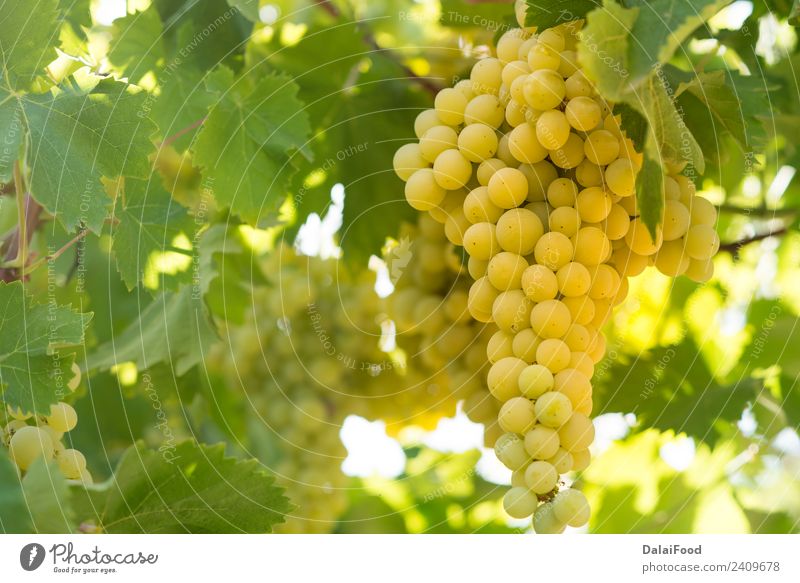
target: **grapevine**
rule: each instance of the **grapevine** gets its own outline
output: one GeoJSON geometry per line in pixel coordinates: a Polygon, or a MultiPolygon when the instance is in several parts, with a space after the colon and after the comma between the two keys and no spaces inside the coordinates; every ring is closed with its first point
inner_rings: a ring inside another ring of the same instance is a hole
{"type": "Polygon", "coordinates": [[[798,2],[723,2],[716,0],[400,0],[388,4],[337,0],[154,0],[145,2],[5,0],[0,8],[0,527],[8,533],[568,533],[798,532],[797,427],[800,212],[797,56],[798,2]]]}

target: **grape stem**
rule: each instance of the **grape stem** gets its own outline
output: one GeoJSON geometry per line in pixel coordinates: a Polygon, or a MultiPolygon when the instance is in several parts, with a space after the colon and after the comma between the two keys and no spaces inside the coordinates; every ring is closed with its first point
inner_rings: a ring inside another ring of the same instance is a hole
{"type": "MultiPolygon", "coordinates": [[[[15,266],[19,267],[21,278],[24,279],[24,268],[27,261],[28,227],[27,210],[29,199],[25,192],[24,183],[20,166],[19,161],[15,161],[13,169],[13,172],[18,214],[18,230],[15,266]]],[[[14,252],[10,249],[9,251],[14,252]]]]}
{"type": "Polygon", "coordinates": [[[770,238],[770,237],[782,235],[788,232],[788,226],[784,226],[779,228],[763,233],[731,242],[721,244],[719,248],[719,252],[725,252],[733,254],[734,256],[738,255],[741,248],[749,244],[770,238]]]}
{"type": "MultiPolygon", "coordinates": [[[[396,63],[403,71],[406,77],[419,85],[428,92],[434,96],[444,88],[430,78],[420,76],[401,61],[403,60],[390,49],[381,47],[370,30],[362,23],[358,24],[364,31],[363,39],[371,48],[375,52],[381,53],[389,59],[396,63]]],[[[315,4],[324,10],[332,17],[336,19],[340,18],[341,14],[338,8],[328,0],[315,0],[315,4]]]]}
{"type": "Polygon", "coordinates": [[[75,244],[82,239],[89,233],[88,229],[81,229],[75,237],[68,242],[59,249],[50,255],[42,257],[31,265],[27,273],[29,274],[45,263],[56,259],[75,244]]]}
{"type": "Polygon", "coordinates": [[[200,119],[181,129],[180,130],[164,139],[161,144],[161,147],[167,147],[179,138],[191,131],[203,125],[207,118],[205,115],[204,117],[200,119]]]}

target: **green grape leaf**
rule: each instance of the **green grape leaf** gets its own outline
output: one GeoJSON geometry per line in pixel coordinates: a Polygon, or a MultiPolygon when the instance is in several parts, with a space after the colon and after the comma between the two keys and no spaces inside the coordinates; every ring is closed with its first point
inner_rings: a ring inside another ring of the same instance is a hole
{"type": "Polygon", "coordinates": [[[625,5],[634,10],[638,9],[638,16],[627,33],[631,40],[628,47],[627,63],[630,84],[636,85],[651,75],[653,69],[669,61],[680,45],[699,27],[732,0],[625,0],[625,5]]]}
{"type": "Polygon", "coordinates": [[[141,12],[136,12],[114,20],[111,29],[111,40],[108,52],[108,58],[112,65],[121,70],[132,83],[138,83],[146,73],[156,71],[164,59],[164,48],[162,43],[163,29],[160,17],[156,9],[152,6],[141,12]]]}
{"type": "Polygon", "coordinates": [[[227,0],[228,4],[233,8],[237,9],[244,17],[253,22],[260,22],[259,13],[259,0],[227,0]]]}
{"type": "Polygon", "coordinates": [[[748,310],[748,321],[753,327],[751,344],[744,350],[739,362],[750,372],[756,369],[766,369],[776,365],[781,366],[781,373],[788,378],[800,379],[800,361],[794,348],[800,341],[800,320],[785,303],[772,300],[760,300],[752,303],[748,310]]]}
{"type": "Polygon", "coordinates": [[[800,377],[788,374],[781,376],[779,385],[774,392],[773,397],[785,415],[786,425],[790,427],[800,427],[800,377]]]}
{"type": "Polygon", "coordinates": [[[705,169],[705,162],[702,150],[677,109],[673,100],[671,87],[663,75],[654,75],[645,81],[638,94],[638,106],[641,112],[647,119],[649,130],[648,140],[654,140],[653,145],[657,148],[658,156],[653,155],[654,159],[673,161],[685,161],[692,165],[696,171],[702,174],[705,169]]]}
{"type": "Polygon", "coordinates": [[[179,292],[163,292],[141,312],[139,318],[113,339],[97,348],[88,358],[89,368],[105,370],[122,363],[133,362],[140,369],[147,369],[159,363],[172,363],[179,377],[202,360],[205,350],[216,340],[217,336],[200,293],[194,286],[184,286],[179,292]]]}
{"type": "Polygon", "coordinates": [[[653,158],[648,148],[645,153],[643,164],[637,176],[636,183],[636,195],[641,218],[655,240],[657,228],[661,223],[663,217],[664,199],[664,182],[663,171],[658,161],[653,158]]]}
{"type": "Polygon", "coordinates": [[[226,0],[204,0],[200,2],[193,0],[155,0],[153,3],[161,16],[166,33],[164,42],[173,49],[168,53],[169,61],[183,66],[190,65],[201,70],[209,71],[222,64],[238,70],[242,67],[243,61],[242,56],[253,28],[253,23],[249,20],[236,8],[232,8],[226,0]]]}
{"type": "Polygon", "coordinates": [[[32,521],[33,531],[40,534],[55,533],[68,533],[75,531],[75,522],[70,500],[70,494],[67,482],[59,470],[57,464],[53,462],[48,463],[40,458],[33,463],[22,480],[22,489],[32,521]]]}
{"type": "Polygon", "coordinates": [[[143,277],[150,258],[156,253],[168,250],[172,245],[174,238],[182,233],[191,233],[190,222],[185,208],[175,201],[163,187],[158,175],[152,175],[148,180],[127,179],[124,184],[124,194],[117,194],[117,208],[114,213],[119,222],[112,232],[113,240],[112,244],[119,272],[128,289],[133,289],[143,277]]]}
{"type": "Polygon", "coordinates": [[[755,400],[762,388],[758,380],[746,377],[733,384],[723,384],[713,376],[696,345],[689,339],[680,344],[661,347],[633,359],[619,355],[604,375],[595,379],[595,410],[598,414],[616,412],[636,414],[639,428],[655,428],[663,431],[672,430],[678,433],[683,432],[712,446],[730,430],[730,425],[739,419],[748,404],[755,400]]]}
{"type": "Polygon", "coordinates": [[[640,152],[644,151],[648,127],[647,119],[635,108],[625,102],[614,105],[614,115],[620,115],[620,128],[625,131],[627,137],[631,139],[636,150],[640,152]]]}
{"type": "Polygon", "coordinates": [[[526,0],[527,7],[525,21],[526,26],[537,26],[541,30],[563,23],[583,18],[590,12],[602,4],[602,0],[526,0]]]}
{"type": "Polygon", "coordinates": [[[64,378],[73,360],[59,356],[58,349],[80,345],[84,339],[84,330],[93,316],[89,313],[80,313],[67,306],[55,304],[37,304],[27,295],[22,282],[0,283],[0,380],[3,401],[12,407],[39,414],[48,413],[51,405],[59,401],[66,390],[64,378]]]}
{"type": "Polygon", "coordinates": [[[732,70],[721,70],[699,73],[682,71],[668,65],[664,71],[670,83],[675,89],[675,96],[683,111],[687,123],[698,133],[711,127],[715,136],[728,132],[744,152],[762,147],[767,137],[766,129],[762,120],[767,119],[773,114],[768,94],[770,88],[765,79],[755,76],[744,76],[732,70]]]}
{"type": "Polygon", "coordinates": [[[756,48],[758,40],[759,22],[759,17],[752,13],[744,22],[740,28],[733,30],[729,30],[725,29],[717,31],[713,36],[720,44],[736,52],[751,72],[757,71],[763,66],[763,62],[756,52],[756,48]]]}
{"type": "Polygon", "coordinates": [[[9,457],[6,448],[0,447],[0,532],[7,534],[21,534],[33,532],[33,528],[30,511],[22,491],[21,483],[16,465],[9,457]]]}
{"type": "Polygon", "coordinates": [[[420,109],[430,106],[430,95],[410,80],[397,63],[369,46],[357,23],[349,22],[334,27],[322,25],[314,28],[296,45],[281,49],[278,44],[266,47],[272,65],[294,76],[301,89],[300,97],[305,103],[314,130],[312,144],[316,155],[313,163],[302,163],[295,185],[294,204],[300,217],[311,211],[320,212],[330,204],[332,187],[340,183],[344,188],[343,222],[339,237],[345,258],[353,264],[363,263],[371,254],[379,253],[388,233],[396,233],[400,222],[413,218],[415,211],[405,202],[402,183],[392,172],[392,156],[401,143],[412,135],[413,121],[420,109]],[[325,54],[324,75],[309,71],[306,64],[315,60],[319,54],[325,54]]]}
{"type": "Polygon", "coordinates": [[[101,176],[114,177],[122,175],[140,177],[149,176],[149,155],[153,148],[149,138],[156,126],[141,114],[145,95],[130,93],[127,85],[109,80],[101,80],[89,93],[77,93],[65,87],[59,94],[32,95],[21,97],[14,96],[0,89],[0,119],[7,120],[23,114],[28,137],[31,194],[44,207],[59,219],[69,232],[82,224],[98,233],[102,228],[110,201],[100,180],[101,176]]]}
{"type": "Polygon", "coordinates": [[[59,11],[59,0],[42,0],[36,2],[35,11],[29,3],[16,1],[7,1],[0,3],[0,66],[2,67],[0,84],[6,88],[15,91],[28,88],[38,74],[43,73],[46,66],[57,57],[55,49],[58,43],[59,11]]]}
{"type": "Polygon", "coordinates": [[[159,128],[161,137],[178,151],[182,152],[186,150],[197,135],[196,128],[200,127],[215,99],[214,95],[206,90],[204,82],[205,72],[190,65],[186,65],[174,69],[171,74],[163,79],[160,95],[153,102],[149,115],[159,128]]]}
{"type": "Polygon", "coordinates": [[[217,98],[193,146],[196,163],[203,168],[203,175],[208,184],[212,184],[218,202],[231,208],[234,213],[254,224],[266,218],[280,206],[287,192],[290,179],[295,170],[292,161],[292,155],[296,152],[311,156],[305,147],[310,131],[309,122],[302,103],[297,97],[297,87],[288,76],[273,74],[255,79],[255,73],[235,81],[231,69],[221,68],[206,79],[209,89],[217,94],[217,98]]]}
{"type": "Polygon", "coordinates": [[[63,21],[71,27],[76,36],[80,37],[84,37],[85,35],[82,29],[87,29],[92,27],[92,18],[90,10],[91,0],[59,0],[59,5],[60,15],[63,21]]]}
{"type": "Polygon", "coordinates": [[[254,459],[244,461],[226,457],[224,445],[199,445],[191,440],[159,451],[145,448],[141,443],[129,448],[120,461],[112,479],[98,486],[72,487],[76,510],[83,521],[93,521],[106,533],[141,533],[154,534],[177,533],[269,533],[276,524],[281,523],[290,506],[282,488],[276,486],[274,478],[254,459]]]}
{"type": "Polygon", "coordinates": [[[631,36],[631,31],[639,15],[639,8],[625,8],[610,0],[606,0],[602,8],[597,8],[588,14],[586,23],[581,33],[581,42],[578,47],[578,56],[587,77],[592,80],[603,96],[614,101],[624,101],[630,91],[630,71],[629,52],[631,44],[636,42],[631,36]]]}
{"type": "Polygon", "coordinates": [[[245,314],[252,298],[252,286],[267,284],[261,271],[254,263],[255,257],[251,250],[242,244],[237,229],[228,225],[216,224],[204,232],[199,245],[199,275],[200,287],[211,313],[230,323],[243,323],[245,314]]]}

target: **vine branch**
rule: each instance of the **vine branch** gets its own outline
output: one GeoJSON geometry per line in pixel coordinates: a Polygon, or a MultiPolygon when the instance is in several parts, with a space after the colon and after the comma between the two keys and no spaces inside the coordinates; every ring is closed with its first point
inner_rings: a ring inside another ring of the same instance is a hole
{"type": "Polygon", "coordinates": [[[744,238],[737,241],[721,244],[719,248],[719,252],[725,252],[737,255],[741,249],[743,247],[749,244],[767,239],[771,237],[782,235],[788,232],[788,226],[784,226],[779,228],[763,233],[744,238]]]}
{"type": "Polygon", "coordinates": [[[747,215],[767,218],[790,217],[800,214],[800,208],[785,207],[781,208],[751,207],[742,207],[735,205],[725,204],[721,204],[717,206],[718,212],[747,215]]]}

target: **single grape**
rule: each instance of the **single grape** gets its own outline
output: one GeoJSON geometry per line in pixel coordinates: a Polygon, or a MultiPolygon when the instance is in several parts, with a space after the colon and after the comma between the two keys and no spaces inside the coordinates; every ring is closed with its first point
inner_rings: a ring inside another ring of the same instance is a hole
{"type": "Polygon", "coordinates": [[[715,229],[711,226],[704,224],[691,226],[686,235],[685,242],[686,253],[693,259],[698,260],[708,260],[716,254],[720,245],[720,241],[715,229]]]}
{"type": "Polygon", "coordinates": [[[468,101],[460,90],[453,88],[445,88],[438,92],[434,101],[434,108],[439,119],[446,125],[456,126],[464,122],[464,111],[468,101]]]}
{"type": "Polygon", "coordinates": [[[495,233],[498,244],[502,250],[526,256],[531,254],[543,236],[544,228],[540,219],[534,212],[525,208],[509,209],[498,220],[495,233]]]}
{"type": "Polygon", "coordinates": [[[570,125],[565,115],[561,111],[553,109],[542,113],[538,118],[536,122],[536,133],[537,139],[542,146],[549,150],[556,150],[564,146],[570,134],[570,125]]]}
{"type": "Polygon", "coordinates": [[[532,429],[536,421],[534,404],[526,398],[522,397],[513,397],[503,404],[498,415],[498,421],[502,429],[507,432],[520,434],[524,434],[532,429]]]}
{"type": "Polygon", "coordinates": [[[86,468],[86,460],[82,453],[74,449],[65,449],[56,455],[56,459],[59,469],[66,479],[81,479],[81,474],[86,468]]]}
{"type": "Polygon", "coordinates": [[[537,263],[556,271],[571,261],[573,257],[573,246],[569,238],[562,234],[557,232],[548,232],[541,236],[536,243],[534,249],[534,253],[537,263]]]}
{"type": "Polygon", "coordinates": [[[46,419],[48,425],[57,431],[64,433],[68,432],[75,428],[78,420],[76,411],[69,404],[61,402],[51,406],[50,412],[46,419]]]}
{"type": "Polygon", "coordinates": [[[489,280],[496,289],[501,290],[520,289],[522,286],[522,278],[523,274],[528,267],[527,261],[521,256],[517,254],[503,251],[494,256],[489,262],[487,273],[489,280]]]}
{"type": "Polygon", "coordinates": [[[583,264],[575,262],[569,262],[560,268],[556,274],[558,282],[558,289],[561,294],[567,297],[576,297],[584,295],[588,292],[591,284],[591,275],[589,271],[583,264]]]}
{"type": "Polygon", "coordinates": [[[625,197],[632,196],[635,192],[635,187],[637,170],[633,163],[629,160],[621,158],[609,163],[605,171],[605,181],[611,191],[620,196],[625,197]]]}
{"type": "Polygon", "coordinates": [[[429,210],[435,207],[441,203],[445,196],[445,189],[439,185],[435,178],[434,171],[428,167],[417,171],[411,175],[406,183],[405,190],[405,197],[410,206],[421,211],[429,210]]]}
{"type": "Polygon", "coordinates": [[[433,165],[434,178],[438,185],[447,190],[456,190],[464,187],[471,177],[472,173],[472,165],[458,149],[449,149],[439,154],[433,165]]]}
{"type": "Polygon", "coordinates": [[[463,208],[464,215],[471,224],[482,223],[496,223],[503,214],[504,210],[496,205],[492,201],[489,196],[489,192],[487,186],[481,186],[472,190],[464,199],[463,208]]]}
{"type": "Polygon", "coordinates": [[[457,141],[458,137],[456,132],[453,128],[443,125],[439,125],[428,129],[420,140],[419,145],[419,151],[422,157],[432,164],[443,151],[457,147],[457,141]]]}
{"type": "Polygon", "coordinates": [[[558,521],[573,527],[579,527],[585,525],[588,521],[590,517],[590,508],[588,502],[582,492],[572,489],[560,491],[556,496],[552,502],[553,512],[558,521]]]}
{"type": "Polygon", "coordinates": [[[552,390],[554,386],[554,378],[553,374],[547,367],[540,364],[532,364],[523,368],[518,377],[518,387],[522,395],[531,399],[535,399],[547,392],[552,390]]]}
{"type": "Polygon", "coordinates": [[[559,300],[551,299],[536,304],[530,312],[531,327],[538,336],[545,339],[552,338],[561,338],[567,331],[571,323],[571,313],[565,304],[559,300]]]}
{"type": "Polygon", "coordinates": [[[568,178],[558,178],[551,182],[547,190],[547,201],[553,208],[568,207],[573,207],[575,205],[579,190],[576,184],[568,178]]]}
{"type": "Polygon", "coordinates": [[[550,458],[558,451],[560,444],[557,430],[537,423],[535,427],[525,434],[524,441],[524,447],[528,455],[533,458],[542,460],[550,458]]]}
{"type": "MultiPolygon", "coordinates": [[[[526,486],[522,487],[513,487],[506,492],[503,499],[503,506],[507,514],[513,518],[520,519],[526,518],[532,515],[535,511],[539,503],[537,496],[530,491],[526,486]]],[[[524,480],[524,472],[522,475],[524,480]]]]}
{"type": "Polygon", "coordinates": [[[545,461],[538,460],[533,462],[525,469],[525,481],[530,490],[536,494],[545,494],[550,492],[556,487],[558,480],[558,475],[553,465],[545,461]]]}
{"type": "Polygon", "coordinates": [[[557,72],[550,69],[543,68],[538,70],[534,70],[528,77],[523,90],[526,102],[530,106],[540,111],[544,111],[556,108],[565,97],[566,89],[565,82],[557,72]]]}
{"type": "Polygon", "coordinates": [[[575,130],[588,132],[597,127],[601,120],[602,111],[600,106],[591,98],[584,96],[579,96],[569,100],[567,105],[565,111],[567,121],[575,130]]]}
{"type": "Polygon", "coordinates": [[[470,100],[465,109],[464,116],[464,120],[467,125],[476,124],[483,124],[495,129],[499,128],[504,121],[505,111],[504,107],[496,96],[491,94],[482,94],[477,96],[470,100]]]}
{"type": "Polygon", "coordinates": [[[472,162],[480,163],[492,158],[498,150],[498,138],[493,128],[487,125],[478,123],[474,123],[464,127],[458,136],[457,143],[459,151],[463,154],[465,158],[472,162]]]}
{"type": "Polygon", "coordinates": [[[558,434],[560,443],[563,448],[571,452],[588,448],[594,440],[595,431],[591,421],[586,415],[575,412],[566,423],[558,429],[558,434]]]}
{"type": "Polygon", "coordinates": [[[530,457],[526,451],[523,440],[517,435],[513,433],[504,433],[495,443],[494,450],[497,457],[506,467],[512,470],[516,470],[522,468],[529,461],[530,457]]]}
{"type": "Polygon", "coordinates": [[[9,452],[12,459],[21,470],[25,471],[32,465],[35,460],[41,457],[48,461],[54,457],[54,446],[50,437],[46,432],[35,426],[26,426],[17,430],[11,438],[9,442],[9,452]]]}
{"type": "Polygon", "coordinates": [[[489,222],[484,222],[471,225],[464,234],[464,239],[463,243],[465,251],[472,257],[487,261],[500,251],[500,246],[497,236],[497,227],[489,222]]]}
{"type": "Polygon", "coordinates": [[[501,168],[490,179],[488,185],[489,196],[493,203],[498,206],[505,209],[510,209],[519,206],[526,200],[528,193],[528,181],[524,174],[519,170],[515,168],[501,168]]]}
{"type": "Polygon", "coordinates": [[[535,403],[535,415],[538,422],[545,426],[553,428],[557,428],[565,424],[569,419],[573,412],[572,405],[568,397],[562,393],[551,391],[540,396],[535,403]]]}
{"type": "Polygon", "coordinates": [[[571,354],[569,349],[565,342],[559,339],[551,338],[543,340],[537,348],[536,358],[537,362],[547,367],[554,374],[564,369],[569,365],[571,354]]]}
{"type": "Polygon", "coordinates": [[[532,521],[533,530],[538,534],[561,534],[565,529],[566,525],[558,520],[555,516],[551,503],[544,503],[535,511],[532,521]]]}
{"type": "Polygon", "coordinates": [[[525,123],[514,128],[507,136],[509,152],[512,157],[512,161],[531,164],[537,163],[543,161],[548,155],[548,150],[537,140],[535,127],[529,123],[525,123]]]}
{"type": "Polygon", "coordinates": [[[514,356],[523,360],[528,363],[534,363],[536,351],[541,340],[531,328],[526,328],[516,333],[512,341],[512,351],[514,356]]]}
{"type": "Polygon", "coordinates": [[[515,357],[506,357],[499,360],[492,365],[487,376],[487,385],[489,390],[494,397],[503,402],[520,395],[519,384],[519,378],[521,373],[528,365],[523,361],[515,357]]]}

